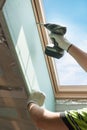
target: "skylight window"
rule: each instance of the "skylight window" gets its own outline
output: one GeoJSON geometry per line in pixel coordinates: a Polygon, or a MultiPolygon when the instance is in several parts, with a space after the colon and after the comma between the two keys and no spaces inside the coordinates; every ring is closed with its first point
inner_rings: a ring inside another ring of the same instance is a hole
{"type": "MultiPolygon", "coordinates": [[[[78,47],[82,49],[87,52],[87,16],[86,18],[87,12],[86,8],[87,2],[86,0],[62,0],[42,0],[44,1],[36,0],[32,0],[32,5],[34,12],[36,20],[36,23],[53,23],[65,26],[67,27],[67,32],[65,36],[66,38],[78,47]]],[[[62,58],[58,59],[52,58],[44,54],[45,59],[48,70],[54,93],[56,99],[62,99],[66,98],[71,99],[83,99],[87,98],[87,74],[73,58],[66,52],[62,58]]],[[[37,24],[37,26],[39,34],[42,44],[43,52],[44,52],[46,46],[49,42],[50,41],[49,38],[48,33],[44,27],[37,24]]]]}
{"type": "MultiPolygon", "coordinates": [[[[85,0],[66,0],[67,1],[61,0],[43,0],[43,5],[46,19],[46,23],[53,23],[65,26],[67,27],[67,32],[65,36],[69,41],[77,46],[87,52],[87,16],[87,9],[86,4],[87,6],[87,1],[85,0]]],[[[87,74],[78,64],[70,55],[65,52],[64,56],[60,59],[54,59],[55,61],[57,72],[59,79],[60,85],[66,86],[67,85],[87,85],[87,74]]]]}

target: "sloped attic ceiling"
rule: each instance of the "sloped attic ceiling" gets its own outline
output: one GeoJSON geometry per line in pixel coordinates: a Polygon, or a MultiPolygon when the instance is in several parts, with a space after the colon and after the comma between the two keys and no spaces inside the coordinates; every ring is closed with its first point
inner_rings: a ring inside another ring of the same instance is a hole
{"type": "MultiPolygon", "coordinates": [[[[27,93],[26,92],[26,86],[25,82],[23,78],[23,76],[20,70],[20,66],[17,61],[15,56],[13,54],[10,48],[9,44],[6,39],[6,35],[8,35],[9,34],[4,34],[1,21],[0,22],[0,130],[34,130],[36,129],[31,120],[27,111],[26,106],[27,93]]],[[[1,10],[3,5],[5,1],[1,0],[0,1],[0,12],[1,10]]]]}

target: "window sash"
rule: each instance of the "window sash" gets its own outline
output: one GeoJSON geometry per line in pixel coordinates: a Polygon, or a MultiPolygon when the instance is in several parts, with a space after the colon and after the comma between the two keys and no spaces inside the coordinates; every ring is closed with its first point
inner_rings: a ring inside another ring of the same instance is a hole
{"type": "MultiPolygon", "coordinates": [[[[54,93],[56,99],[63,98],[78,98],[82,99],[83,98],[87,98],[87,85],[74,85],[62,86],[59,82],[58,74],[57,73],[55,64],[54,59],[47,56],[45,56],[47,66],[49,74],[53,89],[54,93]]],[[[41,0],[31,0],[33,9],[34,11],[35,17],[36,19],[36,23],[45,23],[45,18],[43,9],[42,5],[41,0]]],[[[43,27],[38,24],[37,25],[37,26],[40,37],[43,49],[44,51],[45,49],[45,45],[46,47],[47,43],[49,43],[48,33],[47,32],[43,27]]]]}

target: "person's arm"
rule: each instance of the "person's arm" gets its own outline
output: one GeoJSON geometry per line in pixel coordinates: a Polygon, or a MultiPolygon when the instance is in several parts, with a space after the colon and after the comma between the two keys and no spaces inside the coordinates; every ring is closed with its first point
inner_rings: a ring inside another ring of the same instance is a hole
{"type": "Polygon", "coordinates": [[[27,102],[27,109],[29,113],[31,118],[32,118],[32,120],[36,127],[44,130],[68,130],[67,126],[65,124],[62,119],[61,120],[60,113],[58,112],[52,112],[47,110],[47,109],[41,107],[39,106],[43,106],[45,98],[45,96],[43,92],[37,91],[33,91],[32,93],[31,91],[29,98],[27,102]]]}
{"type": "Polygon", "coordinates": [[[74,45],[73,45],[69,48],[68,52],[79,64],[87,73],[87,53],[86,53],[74,45]]]}
{"type": "Polygon", "coordinates": [[[36,104],[34,103],[30,103],[27,108],[29,112],[32,119],[32,120],[37,128],[44,130],[68,130],[68,128],[63,121],[60,116],[60,113],[58,112],[53,112],[46,110],[48,109],[42,108],[36,104]]]}
{"type": "Polygon", "coordinates": [[[86,53],[82,50],[77,47],[71,43],[66,39],[63,37],[63,36],[51,33],[49,36],[51,37],[49,38],[54,38],[58,44],[59,47],[67,51],[78,63],[86,72],[87,70],[87,53],[86,53]]]}

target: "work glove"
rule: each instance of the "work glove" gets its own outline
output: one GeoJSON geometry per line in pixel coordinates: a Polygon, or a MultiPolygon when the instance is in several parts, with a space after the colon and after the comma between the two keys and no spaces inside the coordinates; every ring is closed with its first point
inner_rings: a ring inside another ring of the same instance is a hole
{"type": "Polygon", "coordinates": [[[33,90],[30,94],[28,99],[27,102],[27,107],[30,103],[34,103],[40,106],[42,106],[44,104],[45,98],[45,94],[43,92],[39,91],[37,91],[33,90]]]}
{"type": "Polygon", "coordinates": [[[49,35],[51,39],[54,38],[58,44],[59,47],[67,51],[68,51],[69,48],[72,44],[65,38],[64,37],[64,36],[52,33],[49,34],[49,35]]]}

